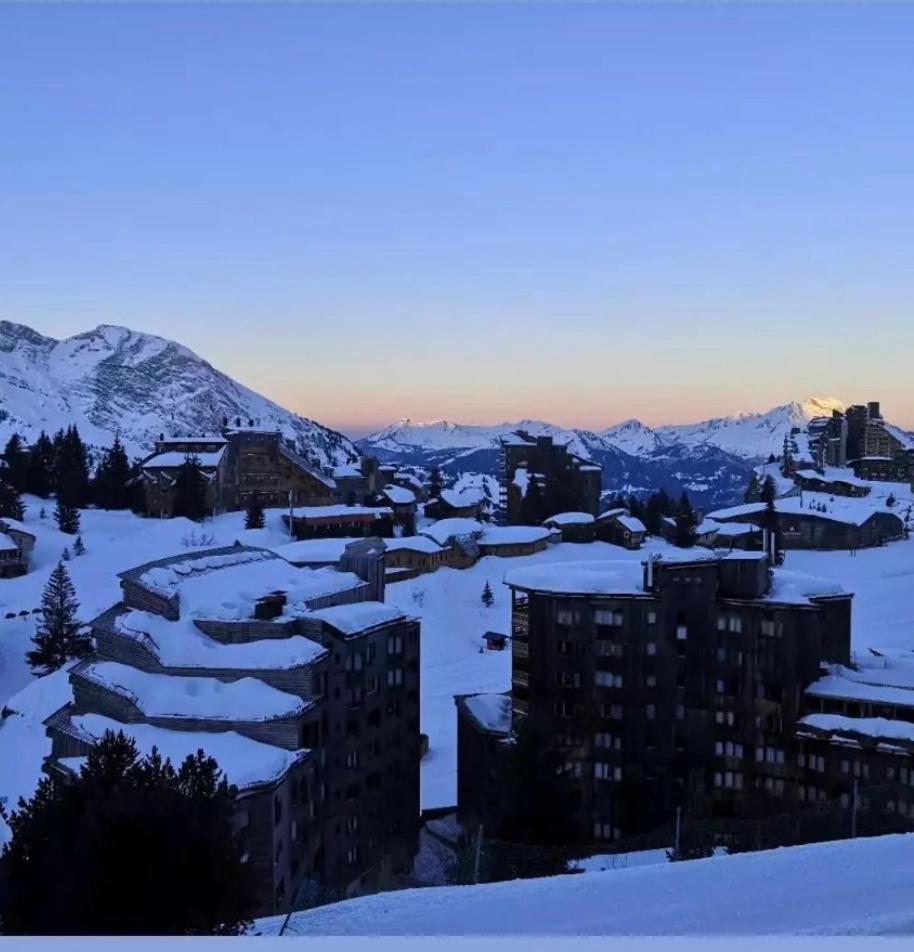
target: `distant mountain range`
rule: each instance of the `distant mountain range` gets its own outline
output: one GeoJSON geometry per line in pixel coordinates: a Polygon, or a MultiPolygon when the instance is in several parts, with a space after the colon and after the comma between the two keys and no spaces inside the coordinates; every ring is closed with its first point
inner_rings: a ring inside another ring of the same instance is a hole
{"type": "Polygon", "coordinates": [[[452,475],[474,471],[492,476],[497,472],[499,438],[521,428],[532,435],[543,434],[568,445],[572,452],[603,465],[605,492],[643,493],[663,488],[678,495],[685,489],[699,506],[720,506],[739,500],[753,467],[773,453],[781,454],[785,435],[794,427],[805,427],[809,420],[845,406],[835,398],[811,398],[778,406],[764,413],[746,413],[685,425],[669,425],[652,428],[634,419],[597,431],[563,428],[542,421],[524,420],[490,426],[466,425],[445,421],[425,423],[404,420],[357,442],[358,449],[387,461],[424,468],[435,466],[452,475]]]}
{"type": "Polygon", "coordinates": [[[116,431],[134,455],[147,450],[160,433],[173,436],[218,432],[224,418],[254,419],[262,426],[276,427],[295,443],[299,452],[322,465],[338,465],[356,460],[358,454],[350,440],[343,435],[286,410],[231,379],[190,350],[178,343],[123,327],[105,325],[60,341],[44,336],[26,326],[0,320],[0,439],[4,443],[13,431],[32,441],[42,429],[50,434],[75,422],[87,444],[109,445],[116,431]]]}

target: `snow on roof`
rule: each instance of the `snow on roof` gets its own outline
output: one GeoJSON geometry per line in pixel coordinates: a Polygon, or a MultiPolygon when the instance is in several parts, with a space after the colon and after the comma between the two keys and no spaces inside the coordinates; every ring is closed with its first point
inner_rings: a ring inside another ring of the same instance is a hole
{"type": "MultiPolygon", "coordinates": [[[[777,498],[774,503],[776,511],[780,514],[816,518],[858,526],[863,524],[878,512],[890,512],[883,500],[866,497],[841,497],[819,492],[805,492],[801,495],[777,498]],[[822,506],[825,511],[820,511],[816,506],[822,506]]],[[[707,518],[715,520],[736,518],[761,513],[765,508],[765,503],[754,503],[715,511],[709,514],[707,518]]]]}
{"type": "Polygon", "coordinates": [[[832,733],[856,733],[876,738],[914,742],[914,723],[892,719],[880,718],[861,718],[832,714],[810,714],[800,719],[798,727],[805,726],[832,733]]]}
{"type": "Polygon", "coordinates": [[[175,451],[160,453],[144,461],[142,465],[143,469],[179,468],[190,458],[195,459],[204,470],[218,467],[225,452],[224,446],[214,452],[179,452],[175,451]]]}
{"type": "Polygon", "coordinates": [[[335,479],[360,477],[364,476],[360,468],[351,464],[345,464],[332,467],[331,474],[335,479]]]}
{"type": "Polygon", "coordinates": [[[432,539],[422,535],[417,535],[413,536],[384,539],[385,549],[389,551],[397,551],[402,550],[422,552],[428,554],[436,554],[444,551],[443,547],[432,539]]]}
{"type": "Polygon", "coordinates": [[[715,530],[717,538],[729,538],[736,537],[747,534],[755,534],[761,532],[760,527],[752,523],[742,523],[738,522],[722,523],[714,523],[709,520],[705,520],[699,528],[699,532],[715,530]]]}
{"type": "Polygon", "coordinates": [[[827,483],[839,483],[871,489],[871,483],[855,476],[851,470],[840,468],[828,468],[822,473],[812,469],[798,470],[794,475],[803,479],[821,481],[827,483]]]}
{"type": "MultiPolygon", "coordinates": [[[[773,569],[771,589],[763,600],[780,603],[807,604],[813,599],[849,595],[837,582],[782,568],[773,569]]],[[[748,555],[764,556],[764,553],[744,553],[748,555]]]]}
{"type": "Polygon", "coordinates": [[[621,514],[616,517],[620,524],[631,532],[641,533],[647,531],[646,527],[642,521],[635,516],[621,514]]]}
{"type": "Polygon", "coordinates": [[[283,692],[255,678],[247,677],[228,683],[210,677],[183,677],[164,674],[152,674],[130,666],[114,662],[97,661],[80,668],[78,673],[94,683],[129,697],[147,717],[200,718],[210,720],[239,721],[261,721],[294,716],[301,713],[308,706],[300,697],[283,692]]]}
{"type": "Polygon", "coordinates": [[[0,531],[0,551],[18,551],[18,546],[11,537],[0,531]]]}
{"type": "Polygon", "coordinates": [[[313,520],[324,519],[333,519],[341,521],[352,520],[379,519],[392,516],[394,512],[388,507],[349,506],[342,504],[308,507],[297,507],[292,510],[293,517],[297,519],[313,520]]]}
{"type": "Polygon", "coordinates": [[[383,494],[392,504],[399,505],[408,505],[416,502],[416,496],[411,490],[395,485],[388,485],[383,489],[383,494]]]}
{"type": "Polygon", "coordinates": [[[512,704],[510,695],[504,694],[478,694],[462,698],[468,712],[483,729],[496,733],[507,735],[511,730],[512,704]]]}
{"type": "Polygon", "coordinates": [[[302,540],[273,547],[271,551],[287,562],[298,565],[310,563],[336,563],[342,557],[347,546],[362,537],[334,537],[302,540]]]}
{"type": "Polygon", "coordinates": [[[121,732],[134,739],[140,753],[148,756],[155,747],[164,759],[169,759],[175,767],[201,749],[215,759],[230,783],[242,790],[261,784],[279,780],[305,755],[305,751],[291,751],[253,740],[232,731],[218,732],[204,732],[171,730],[138,723],[126,724],[101,715],[91,714],[73,715],[71,721],[78,730],[98,742],[106,731],[121,732]]]}
{"type": "Polygon", "coordinates": [[[196,436],[177,436],[165,437],[154,441],[159,444],[174,444],[178,445],[187,444],[207,444],[214,443],[226,445],[227,441],[223,436],[215,434],[204,434],[196,436]]]}
{"type": "Polygon", "coordinates": [[[479,540],[480,545],[491,546],[532,543],[548,539],[553,535],[552,530],[547,527],[529,526],[518,525],[502,526],[487,524],[479,540]]]}
{"type": "Polygon", "coordinates": [[[460,492],[450,489],[443,489],[439,494],[440,500],[452,508],[464,508],[476,506],[481,502],[481,494],[474,493],[460,492]]]}
{"type": "Polygon", "coordinates": [[[711,520],[730,519],[735,517],[752,515],[764,511],[767,506],[763,503],[747,503],[739,505],[724,508],[708,513],[707,518],[711,520]]]}
{"type": "Polygon", "coordinates": [[[555,594],[608,595],[644,595],[641,568],[638,562],[615,560],[588,562],[563,562],[531,565],[509,571],[505,576],[505,584],[513,588],[555,594]]]}
{"type": "Polygon", "coordinates": [[[9,517],[3,516],[0,520],[0,529],[7,531],[14,531],[26,534],[32,538],[36,538],[35,533],[27,525],[20,521],[9,517]]]}
{"type": "Polygon", "coordinates": [[[257,600],[275,592],[285,592],[287,600],[279,620],[305,612],[310,600],[361,587],[366,583],[354,574],[341,572],[329,567],[315,569],[295,568],[284,560],[265,550],[242,550],[234,555],[214,556],[200,560],[175,563],[149,569],[140,576],[142,583],[168,596],[178,595],[181,613],[193,618],[239,620],[253,618],[257,600]]]}
{"type": "Polygon", "coordinates": [[[591,524],[595,521],[594,516],[589,513],[572,511],[555,514],[544,521],[543,525],[556,525],[560,526],[567,525],[586,525],[591,524]]]}
{"type": "Polygon", "coordinates": [[[914,691],[909,687],[886,686],[860,680],[852,676],[846,676],[843,671],[855,676],[858,673],[837,665],[830,668],[837,673],[831,673],[812,683],[806,690],[807,695],[815,697],[863,701],[881,704],[914,707],[914,691]]]}
{"type": "Polygon", "coordinates": [[[273,638],[244,642],[223,644],[202,633],[187,617],[174,623],[156,614],[134,610],[118,614],[114,621],[114,630],[123,636],[150,646],[164,666],[175,667],[239,670],[283,670],[310,664],[326,653],[326,649],[316,642],[298,635],[285,638],[273,638]]]}
{"type": "Polygon", "coordinates": [[[368,629],[396,621],[406,620],[406,615],[396,607],[373,601],[365,601],[315,610],[311,613],[311,617],[317,618],[345,635],[356,635],[368,629]]]}
{"type": "Polygon", "coordinates": [[[445,545],[450,539],[468,536],[477,538],[481,535],[485,528],[483,524],[477,520],[457,517],[437,521],[422,529],[422,534],[432,539],[441,545],[445,545]]]}

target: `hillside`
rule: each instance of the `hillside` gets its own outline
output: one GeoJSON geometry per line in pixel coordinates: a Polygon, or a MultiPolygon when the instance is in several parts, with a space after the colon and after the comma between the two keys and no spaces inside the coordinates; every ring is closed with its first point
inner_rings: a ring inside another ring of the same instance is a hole
{"type": "Polygon", "coordinates": [[[134,454],[147,449],[158,434],[183,435],[217,431],[224,418],[256,419],[263,426],[277,427],[294,440],[300,452],[322,464],[334,465],[352,461],[357,455],[351,442],[340,434],[286,410],[228,377],[190,350],[174,341],[107,324],[58,342],[25,326],[4,321],[0,322],[0,442],[16,431],[31,441],[42,430],[51,433],[74,422],[88,444],[108,445],[116,431],[134,454]]]}
{"type": "MultiPolygon", "coordinates": [[[[477,886],[444,887],[378,894],[293,915],[287,935],[649,935],[686,936],[769,935],[911,935],[914,931],[914,835],[893,835],[670,863],[477,886]]],[[[258,921],[254,931],[267,935],[278,933],[282,917],[258,921]]]]}

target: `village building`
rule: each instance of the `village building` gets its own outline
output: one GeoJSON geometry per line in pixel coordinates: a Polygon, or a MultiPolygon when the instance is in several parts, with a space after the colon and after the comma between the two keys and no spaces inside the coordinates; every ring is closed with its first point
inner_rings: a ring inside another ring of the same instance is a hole
{"type": "Polygon", "coordinates": [[[432,539],[422,535],[415,535],[389,539],[385,540],[387,575],[388,582],[402,581],[435,571],[442,567],[459,567],[462,560],[459,549],[455,546],[448,547],[440,545],[432,539]]]}
{"type": "Polygon", "coordinates": [[[369,502],[385,484],[377,460],[371,457],[363,457],[358,462],[335,466],[328,472],[335,485],[335,502],[347,505],[363,505],[369,502]]]}
{"type": "Polygon", "coordinates": [[[0,578],[8,578],[23,575],[28,572],[32,553],[36,539],[35,535],[21,522],[12,518],[2,517],[0,521],[0,578]]]}
{"type": "Polygon", "coordinates": [[[213,515],[229,508],[228,443],[224,437],[212,435],[195,438],[166,438],[162,436],[156,441],[155,450],[140,463],[139,479],[143,494],[145,511],[148,515],[160,518],[171,518],[174,508],[174,490],[178,472],[188,459],[196,460],[206,481],[206,507],[213,515]]]}
{"type": "Polygon", "coordinates": [[[404,527],[404,531],[414,532],[418,507],[416,494],[412,490],[391,484],[386,486],[375,495],[372,501],[379,505],[389,507],[392,511],[394,520],[397,525],[404,527]]]}
{"type": "Polygon", "coordinates": [[[385,470],[386,485],[393,484],[409,490],[413,492],[419,502],[424,502],[428,496],[426,486],[419,477],[414,474],[407,471],[397,470],[393,467],[390,467],[385,470]]]}
{"type": "Polygon", "coordinates": [[[461,492],[451,489],[443,489],[438,495],[430,499],[425,503],[424,510],[426,517],[437,520],[457,518],[476,519],[480,518],[482,499],[479,491],[469,490],[461,492]]]}
{"type": "Polygon", "coordinates": [[[794,483],[802,491],[825,493],[830,495],[860,498],[870,495],[871,487],[847,469],[823,468],[819,471],[815,470],[797,470],[794,474],[794,483]]]}
{"type": "Polygon", "coordinates": [[[527,526],[520,525],[504,526],[486,524],[478,540],[479,557],[491,556],[509,558],[535,554],[545,550],[549,544],[561,542],[561,533],[549,527],[527,526]]]}
{"type": "Polygon", "coordinates": [[[592,514],[581,512],[567,512],[554,515],[546,519],[543,524],[547,527],[561,533],[562,542],[581,543],[589,543],[595,541],[595,519],[592,514]]]}
{"type": "Polygon", "coordinates": [[[345,896],[392,886],[410,869],[417,846],[419,811],[419,624],[393,607],[374,600],[370,559],[357,560],[368,579],[332,569],[296,569],[269,551],[237,545],[159,560],[120,574],[123,600],[92,622],[97,654],[70,670],[73,700],[45,721],[52,748],[45,769],[67,776],[77,773],[88,751],[109,731],[124,731],[144,754],[156,748],[176,765],[200,748],[215,759],[236,791],[235,826],[258,887],[258,914],[284,913],[296,898],[318,893],[345,896]]]}
{"type": "Polygon", "coordinates": [[[802,689],[818,678],[821,663],[849,664],[851,596],[833,583],[771,567],[767,553],[734,552],[723,556],[697,552],[677,559],[649,560],[640,566],[624,561],[535,565],[510,571],[505,579],[512,592],[512,686],[510,695],[458,696],[458,816],[464,824],[480,823],[494,839],[512,805],[506,799],[506,741],[512,731],[524,731],[561,751],[576,808],[571,820],[582,841],[611,840],[656,829],[672,820],[678,807],[702,807],[713,817],[754,816],[779,804],[784,763],[796,764],[795,728],[803,714],[802,689]]]}
{"type": "MultiPolygon", "coordinates": [[[[602,468],[593,462],[571,453],[566,445],[556,444],[551,436],[532,436],[525,431],[520,430],[501,440],[500,484],[501,508],[505,521],[509,524],[521,524],[529,521],[524,503],[531,478],[537,482],[543,506],[555,511],[582,511],[597,516],[602,485],[602,468]]],[[[553,513],[547,511],[538,516],[536,524],[553,513]]]]}
{"type": "Polygon", "coordinates": [[[696,545],[704,546],[716,549],[756,551],[763,549],[763,533],[760,527],[752,523],[730,522],[717,522],[711,519],[705,519],[696,529],[696,545]]]}
{"type": "Polygon", "coordinates": [[[394,531],[394,513],[390,507],[350,506],[337,504],[333,505],[293,508],[289,513],[282,516],[283,523],[297,539],[307,539],[329,537],[347,537],[368,536],[391,537],[394,531]]]}
{"type": "Polygon", "coordinates": [[[631,515],[627,509],[621,507],[608,510],[598,515],[595,520],[595,535],[598,540],[621,546],[628,549],[635,550],[640,549],[648,535],[647,528],[640,519],[631,515]]]}

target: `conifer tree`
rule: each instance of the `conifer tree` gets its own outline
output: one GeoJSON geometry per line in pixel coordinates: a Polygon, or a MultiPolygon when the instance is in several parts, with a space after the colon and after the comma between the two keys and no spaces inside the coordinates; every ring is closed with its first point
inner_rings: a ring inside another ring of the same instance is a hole
{"type": "Polygon", "coordinates": [[[680,547],[687,548],[694,546],[696,538],[696,530],[698,523],[697,516],[689,500],[687,493],[683,491],[675,518],[676,525],[675,538],[675,544],[680,547]]]}
{"type": "Polygon", "coordinates": [[[19,493],[27,491],[28,454],[18,433],[13,433],[6,444],[2,457],[6,465],[5,476],[6,481],[19,493]]]}
{"type": "Polygon", "coordinates": [[[15,487],[10,484],[0,480],[0,518],[6,518],[21,521],[24,517],[25,508],[15,487]]]}
{"type": "Polygon", "coordinates": [[[748,486],[744,494],[744,501],[748,503],[754,502],[759,498],[760,488],[758,477],[754,469],[751,473],[748,486]]]}
{"type": "Polygon", "coordinates": [[[46,499],[53,490],[54,468],[54,450],[52,442],[43,430],[37,439],[29,448],[26,469],[26,491],[46,499]]]}
{"type": "Polygon", "coordinates": [[[41,620],[33,640],[34,649],[26,654],[27,660],[34,672],[48,674],[58,669],[71,659],[85,657],[92,649],[92,640],[81,632],[81,624],[77,618],[79,606],[71,580],[62,561],[52,572],[43,593],[40,608],[41,620]]]}
{"type": "Polygon", "coordinates": [[[767,503],[773,503],[777,496],[777,490],[773,478],[769,473],[762,484],[760,492],[760,501],[767,503]]]}
{"type": "Polygon", "coordinates": [[[73,550],[73,554],[78,557],[84,555],[86,551],[81,535],[77,535],[74,545],[73,550]]]}
{"type": "Polygon", "coordinates": [[[206,496],[207,482],[196,456],[188,455],[179,469],[175,478],[173,504],[173,516],[183,516],[194,521],[201,521],[207,514],[208,510],[206,496]]]}
{"type": "Polygon", "coordinates": [[[438,466],[434,466],[430,472],[428,488],[428,493],[430,498],[436,498],[440,496],[443,486],[442,474],[438,466]]]}
{"type": "Polygon", "coordinates": [[[540,525],[546,517],[543,515],[544,501],[539,479],[534,476],[529,476],[524,497],[522,501],[520,510],[522,522],[527,525],[540,525]]]}
{"type": "Polygon", "coordinates": [[[263,508],[258,495],[255,493],[250,496],[245,516],[245,521],[244,525],[245,529],[260,529],[264,528],[265,522],[265,517],[263,508]]]}
{"type": "Polygon", "coordinates": [[[12,835],[1,861],[4,888],[0,897],[0,911],[5,933],[17,935],[168,935],[239,934],[251,917],[256,893],[250,864],[244,862],[232,825],[235,793],[215,761],[200,751],[174,766],[155,751],[141,758],[132,739],[108,731],[89,752],[86,762],[75,778],[44,777],[30,801],[20,800],[18,809],[7,817],[12,835]]]}
{"type": "Polygon", "coordinates": [[[488,608],[494,604],[494,594],[488,580],[486,580],[484,588],[481,595],[481,600],[484,606],[488,608]]]}
{"type": "Polygon", "coordinates": [[[61,556],[62,560],[67,562],[71,560],[71,555],[69,547],[65,547],[62,552],[61,556]]]}
{"type": "Polygon", "coordinates": [[[113,444],[106,452],[97,469],[93,487],[93,493],[96,504],[105,509],[116,510],[130,508],[131,500],[131,492],[128,484],[131,476],[131,467],[125,449],[116,434],[113,444]]]}
{"type": "Polygon", "coordinates": [[[54,517],[61,532],[73,535],[78,533],[80,529],[80,515],[79,510],[74,506],[59,499],[55,510],[54,517]]]}
{"type": "Polygon", "coordinates": [[[87,505],[89,494],[89,471],[88,454],[75,425],[55,437],[56,450],[55,467],[56,491],[58,499],[62,500],[68,505],[76,507],[87,505]]]}

